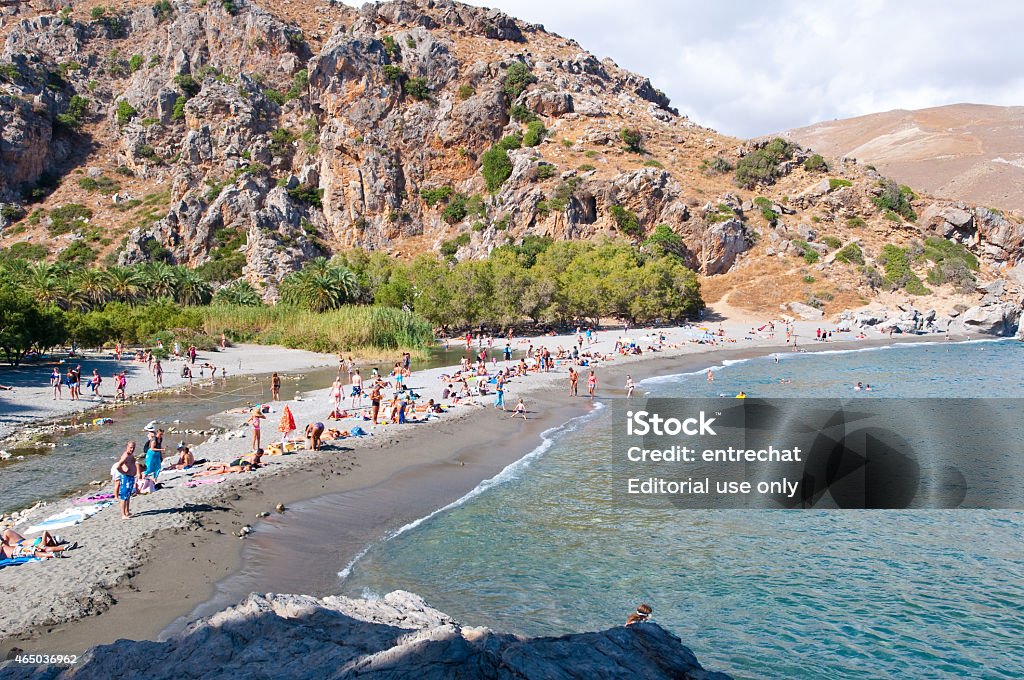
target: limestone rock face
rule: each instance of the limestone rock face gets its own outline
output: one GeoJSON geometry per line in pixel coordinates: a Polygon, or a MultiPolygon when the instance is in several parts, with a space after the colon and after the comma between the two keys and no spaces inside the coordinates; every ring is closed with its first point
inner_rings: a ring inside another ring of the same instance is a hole
{"type": "Polygon", "coordinates": [[[794,301],[779,306],[783,312],[789,312],[802,319],[809,320],[818,320],[822,319],[824,315],[821,310],[806,304],[794,301]]]}
{"type": "MultiPolygon", "coordinates": [[[[348,678],[431,680],[474,678],[485,680],[521,680],[543,678],[637,678],[643,680],[730,680],[728,675],[705,670],[678,638],[654,623],[556,637],[524,638],[480,628],[466,628],[411,593],[395,591],[376,601],[329,596],[321,600],[303,595],[253,595],[236,606],[190,625],[183,633],[165,642],[123,641],[90,649],[77,666],[50,677],[83,680],[114,677],[143,677],[158,680],[186,677],[207,680],[248,675],[297,679],[348,678]]],[[[5,671],[27,677],[26,667],[12,667],[5,671]]]]}

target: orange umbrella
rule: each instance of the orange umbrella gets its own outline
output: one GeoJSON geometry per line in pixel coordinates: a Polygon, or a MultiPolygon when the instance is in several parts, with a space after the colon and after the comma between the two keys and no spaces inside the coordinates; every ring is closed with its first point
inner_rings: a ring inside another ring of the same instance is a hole
{"type": "Polygon", "coordinates": [[[278,430],[285,433],[296,430],[296,427],[294,417],[289,407],[285,405],[282,412],[281,419],[278,430]]]}

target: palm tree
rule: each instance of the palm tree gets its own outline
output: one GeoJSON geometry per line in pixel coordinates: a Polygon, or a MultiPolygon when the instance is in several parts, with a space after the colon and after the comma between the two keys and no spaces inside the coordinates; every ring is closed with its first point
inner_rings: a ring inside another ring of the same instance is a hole
{"type": "Polygon", "coordinates": [[[76,275],[77,285],[85,301],[92,307],[101,305],[111,299],[112,293],[109,279],[103,271],[99,269],[91,268],[82,270],[76,275]]]}
{"type": "Polygon", "coordinates": [[[142,284],[141,278],[137,270],[131,267],[119,266],[111,266],[106,271],[106,276],[109,286],[111,297],[116,300],[124,302],[133,302],[139,295],[142,284]]]}
{"type": "Polygon", "coordinates": [[[45,304],[57,303],[60,298],[61,292],[58,279],[53,273],[51,266],[45,262],[36,262],[29,266],[23,284],[26,290],[39,302],[45,304]]]}
{"type": "Polygon", "coordinates": [[[179,274],[175,268],[162,261],[157,261],[144,264],[141,268],[141,276],[145,291],[145,296],[150,299],[157,299],[162,297],[175,298],[179,281],[179,274]]]}
{"type": "Polygon", "coordinates": [[[208,303],[212,295],[212,286],[194,271],[184,268],[178,270],[177,280],[176,301],[183,305],[199,305],[208,303]]]}
{"type": "Polygon", "coordinates": [[[214,296],[214,302],[244,306],[259,306],[262,302],[259,292],[247,281],[241,279],[233,282],[219,289],[214,296]]]}
{"type": "Polygon", "coordinates": [[[82,310],[87,309],[89,305],[88,300],[81,290],[75,278],[70,275],[64,275],[56,277],[57,284],[58,298],[56,302],[58,306],[65,310],[77,309],[82,310]]]}
{"type": "Polygon", "coordinates": [[[315,312],[322,312],[340,307],[354,296],[358,288],[358,282],[354,274],[346,267],[331,264],[324,258],[316,258],[308,263],[304,268],[285,277],[280,286],[281,297],[284,302],[300,306],[315,312]]]}

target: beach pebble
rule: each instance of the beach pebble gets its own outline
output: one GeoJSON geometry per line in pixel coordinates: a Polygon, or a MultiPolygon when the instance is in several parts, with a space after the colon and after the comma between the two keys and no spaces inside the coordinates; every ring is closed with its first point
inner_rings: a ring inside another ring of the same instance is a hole
{"type": "Polygon", "coordinates": [[[262,518],[268,517],[271,513],[264,511],[259,513],[258,513],[257,517],[262,518]]]}
{"type": "Polygon", "coordinates": [[[283,503],[279,503],[275,506],[275,510],[279,513],[283,513],[284,512],[286,508],[284,504],[283,503]]]}
{"type": "Polygon", "coordinates": [[[238,534],[240,538],[243,538],[252,532],[252,528],[248,525],[244,525],[240,530],[238,534]]]}

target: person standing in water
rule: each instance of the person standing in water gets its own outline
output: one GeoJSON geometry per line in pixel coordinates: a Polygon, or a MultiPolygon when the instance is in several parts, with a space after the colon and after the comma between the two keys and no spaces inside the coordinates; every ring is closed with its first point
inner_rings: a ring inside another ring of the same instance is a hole
{"type": "Polygon", "coordinates": [[[570,383],[569,390],[569,397],[578,396],[578,374],[571,365],[569,368],[569,379],[570,383]]]}
{"type": "Polygon", "coordinates": [[[588,381],[588,391],[591,402],[594,398],[595,392],[597,384],[597,379],[594,371],[592,369],[589,374],[588,381]]]}
{"type": "Polygon", "coordinates": [[[279,401],[280,399],[281,378],[277,372],[274,372],[271,377],[271,385],[272,401],[279,401]]]}
{"type": "Polygon", "coordinates": [[[627,391],[627,398],[631,398],[635,389],[635,384],[631,376],[627,375],[626,382],[625,386],[627,391]]]}

